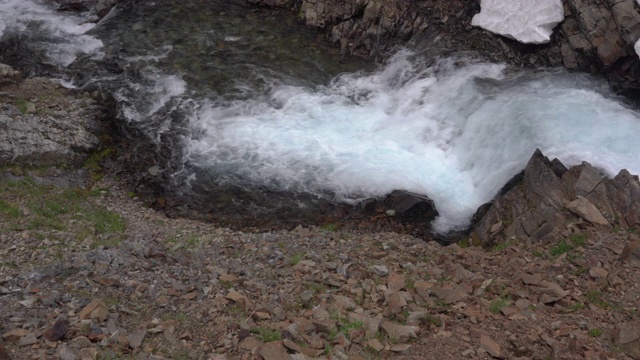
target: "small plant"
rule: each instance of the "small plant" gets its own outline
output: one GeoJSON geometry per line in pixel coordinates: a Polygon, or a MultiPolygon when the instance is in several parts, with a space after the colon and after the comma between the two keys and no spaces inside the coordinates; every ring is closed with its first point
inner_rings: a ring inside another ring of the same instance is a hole
{"type": "Polygon", "coordinates": [[[576,247],[584,246],[586,244],[587,236],[584,234],[574,234],[570,236],[570,242],[576,247]]]}
{"type": "Polygon", "coordinates": [[[339,227],[337,224],[333,223],[326,223],[321,226],[321,230],[325,231],[334,232],[338,231],[339,227]]]}
{"type": "Polygon", "coordinates": [[[495,246],[492,250],[495,252],[499,252],[504,250],[510,246],[512,242],[508,241],[501,244],[495,246]]]}
{"type": "Polygon", "coordinates": [[[115,233],[124,232],[126,226],[124,220],[120,215],[104,210],[98,210],[92,216],[95,223],[95,229],[98,234],[115,233]]]}
{"type": "Polygon", "coordinates": [[[602,335],[602,330],[598,328],[594,328],[589,330],[588,333],[589,336],[594,338],[599,337],[602,335]]]}
{"type": "Polygon", "coordinates": [[[263,327],[258,327],[250,331],[254,334],[262,341],[266,343],[274,341],[278,341],[282,339],[281,332],[277,330],[275,330],[263,327]]]}
{"type": "Polygon", "coordinates": [[[296,253],[290,258],[289,262],[291,266],[294,266],[298,264],[302,259],[302,254],[300,253],[296,253]]]}
{"type": "Polygon", "coordinates": [[[18,208],[15,206],[9,203],[2,200],[0,200],[0,214],[5,214],[10,217],[15,218],[20,216],[20,212],[18,208]]]}
{"type": "Polygon", "coordinates": [[[507,297],[503,297],[495,300],[490,303],[490,311],[496,314],[501,312],[502,308],[510,304],[511,300],[507,297]]]}
{"type": "Polygon", "coordinates": [[[570,251],[573,250],[573,246],[565,241],[563,239],[563,241],[557,244],[549,249],[549,253],[550,255],[555,257],[561,255],[570,251]]]}
{"type": "Polygon", "coordinates": [[[584,309],[585,307],[585,305],[583,303],[577,302],[572,304],[567,308],[568,313],[569,312],[573,312],[584,309]]]}
{"type": "Polygon", "coordinates": [[[586,294],[587,300],[591,303],[601,308],[605,309],[609,309],[614,308],[612,304],[603,299],[603,295],[601,292],[597,291],[591,291],[586,294]]]}
{"type": "Polygon", "coordinates": [[[534,257],[545,258],[545,254],[542,252],[537,250],[532,253],[532,254],[534,257]]]}
{"type": "Polygon", "coordinates": [[[406,275],[405,278],[405,285],[407,289],[414,289],[415,287],[415,282],[412,276],[408,275],[406,275]]]}

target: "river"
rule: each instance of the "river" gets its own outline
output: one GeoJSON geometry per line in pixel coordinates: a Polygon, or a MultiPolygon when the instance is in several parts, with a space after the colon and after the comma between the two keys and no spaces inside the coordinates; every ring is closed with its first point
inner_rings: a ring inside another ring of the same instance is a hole
{"type": "Polygon", "coordinates": [[[88,15],[61,13],[36,0],[0,0],[0,47],[4,57],[30,73],[56,77],[67,86],[108,91],[117,101],[118,121],[136,131],[137,140],[172,149],[159,164],[159,170],[172,192],[198,197],[221,193],[218,189],[231,187],[278,198],[265,201],[263,197],[234,198],[232,191],[215,197],[225,207],[274,212],[285,206],[303,212],[315,203],[334,202],[356,203],[400,188],[432,197],[440,214],[432,226],[437,233],[465,229],[478,206],[492,199],[501,187],[523,168],[536,148],[570,166],[587,160],[611,176],[624,167],[634,174],[640,173],[640,112],[611,92],[606,83],[589,75],[570,73],[557,69],[517,69],[450,52],[447,56],[435,56],[431,49],[405,48],[377,67],[357,59],[341,58],[336,50],[324,44],[319,35],[297,24],[294,17],[266,10],[250,11],[218,1],[145,2],[120,8],[97,23],[88,15]]]}

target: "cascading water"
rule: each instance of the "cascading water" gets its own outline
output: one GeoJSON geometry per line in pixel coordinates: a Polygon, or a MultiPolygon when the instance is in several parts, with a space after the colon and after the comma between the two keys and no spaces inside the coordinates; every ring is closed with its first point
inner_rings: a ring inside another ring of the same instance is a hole
{"type": "MultiPolygon", "coordinates": [[[[152,141],[161,142],[180,125],[183,137],[172,144],[181,155],[175,160],[196,169],[199,176],[181,173],[175,180],[252,186],[351,202],[382,195],[399,188],[431,196],[441,215],[433,225],[440,232],[464,228],[479,205],[490,200],[513,175],[520,171],[536,148],[571,165],[586,160],[612,174],[623,168],[640,174],[640,114],[610,93],[605,83],[589,76],[554,70],[519,70],[457,56],[428,58],[416,50],[402,50],[377,70],[354,72],[354,64],[343,65],[307,45],[315,35],[282,26],[277,19],[257,18],[245,21],[246,12],[223,4],[203,8],[186,1],[182,4],[140,4],[113,15],[88,32],[69,32],[65,37],[66,54],[78,55],[78,48],[90,55],[69,65],[72,70],[109,89],[118,101],[122,120],[140,128],[152,141]],[[106,44],[102,47],[73,47],[77,44],[106,44]],[[268,28],[255,24],[276,22],[268,28]]],[[[48,21],[71,21],[78,18],[55,13],[48,13],[29,21],[19,19],[0,24],[0,35],[17,31],[26,34],[34,28],[46,28],[48,21]]],[[[15,0],[0,0],[0,10],[19,9],[15,0]]],[[[45,9],[33,1],[21,1],[22,6],[45,9]]],[[[49,40],[51,48],[61,44],[49,40]]]]}

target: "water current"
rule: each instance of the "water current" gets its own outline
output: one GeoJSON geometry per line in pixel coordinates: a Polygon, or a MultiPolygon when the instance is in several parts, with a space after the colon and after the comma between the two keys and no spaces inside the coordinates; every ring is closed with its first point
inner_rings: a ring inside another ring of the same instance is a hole
{"type": "Polygon", "coordinates": [[[0,47],[18,43],[31,52],[41,54],[38,62],[59,69],[58,76],[69,86],[100,86],[110,91],[118,102],[119,120],[139,130],[152,143],[170,142],[175,156],[162,169],[181,191],[205,182],[210,185],[231,184],[352,203],[399,189],[425,194],[433,199],[441,215],[433,224],[436,231],[443,232],[465,228],[478,206],[492,199],[502,186],[524,167],[535,148],[570,165],[586,160],[611,175],[623,168],[640,174],[640,113],[608,90],[607,84],[588,75],[568,73],[558,69],[522,70],[454,54],[434,57],[429,49],[403,49],[377,68],[349,58],[340,61],[335,51],[321,47],[317,34],[296,24],[295,19],[263,11],[252,12],[218,1],[146,2],[118,9],[96,24],[91,17],[58,12],[36,0],[0,0],[0,47]]]}

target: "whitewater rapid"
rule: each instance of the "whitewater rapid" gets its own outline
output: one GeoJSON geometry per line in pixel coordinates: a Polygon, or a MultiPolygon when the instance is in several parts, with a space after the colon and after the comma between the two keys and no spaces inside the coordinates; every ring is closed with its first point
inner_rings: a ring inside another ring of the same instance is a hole
{"type": "MultiPolygon", "coordinates": [[[[640,173],[640,114],[610,92],[606,83],[583,74],[571,74],[557,69],[525,70],[459,57],[428,58],[408,50],[400,51],[375,72],[346,73],[324,82],[328,61],[309,56],[300,61],[296,56],[310,49],[292,47],[303,42],[298,38],[279,48],[269,48],[267,42],[286,36],[287,28],[277,36],[264,36],[268,31],[241,20],[213,29],[209,26],[225,21],[214,7],[183,34],[180,11],[167,20],[168,4],[145,3],[138,13],[117,14],[97,24],[90,16],[61,13],[38,0],[0,0],[0,42],[14,37],[33,47],[46,51],[46,61],[63,68],[69,67],[107,89],[117,101],[120,120],[140,130],[153,143],[171,147],[175,155],[165,171],[179,171],[167,177],[183,185],[186,178],[198,182],[188,168],[218,184],[238,184],[242,186],[309,193],[325,198],[353,203],[366,198],[382,196],[399,188],[432,197],[440,214],[433,227],[438,233],[465,228],[478,207],[493,198],[502,186],[523,168],[536,148],[570,166],[586,160],[613,176],[623,167],[635,174],[640,173]]],[[[192,15],[194,9],[186,8],[181,11],[192,15]]]]}
{"type": "Polygon", "coordinates": [[[461,59],[445,58],[429,63],[405,50],[395,55],[384,68],[373,74],[347,74],[337,77],[328,85],[315,88],[276,85],[266,94],[251,99],[233,101],[203,100],[192,123],[196,135],[188,144],[191,161],[201,166],[280,189],[309,192],[324,196],[334,196],[343,201],[355,201],[401,189],[425,194],[433,199],[440,214],[433,226],[436,231],[443,232],[466,227],[478,206],[492,199],[502,186],[523,168],[536,148],[570,165],[586,160],[612,174],[625,167],[633,173],[640,173],[640,115],[622,104],[608,93],[604,84],[588,77],[556,71],[533,72],[509,69],[503,65],[477,62],[461,59]]]}

